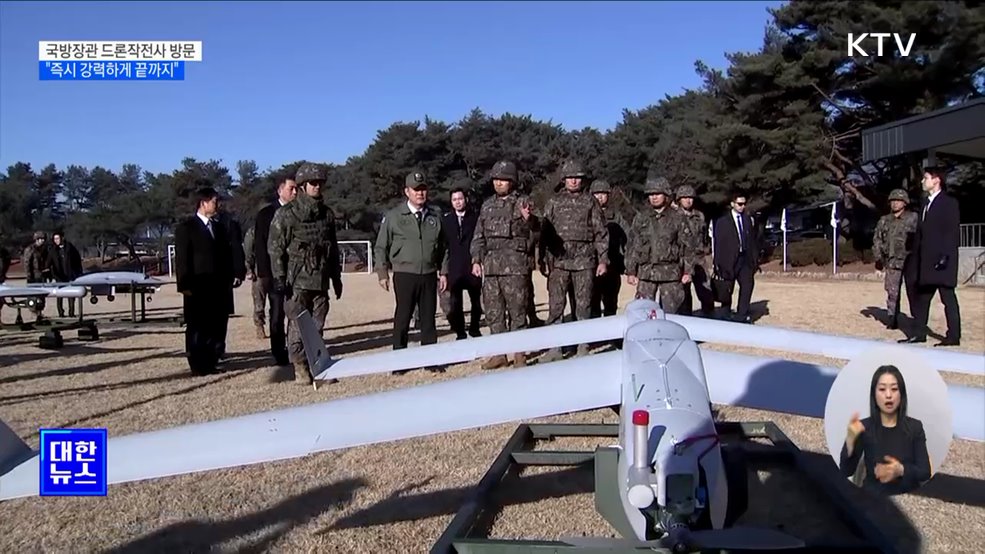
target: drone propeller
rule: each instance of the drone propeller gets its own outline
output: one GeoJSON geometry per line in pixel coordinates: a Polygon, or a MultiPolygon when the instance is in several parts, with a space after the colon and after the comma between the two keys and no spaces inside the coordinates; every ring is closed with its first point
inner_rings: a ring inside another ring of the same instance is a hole
{"type": "Polygon", "coordinates": [[[656,540],[642,541],[634,539],[590,537],[563,537],[561,541],[572,546],[601,548],[608,547],[635,548],[668,548],[675,552],[688,552],[704,550],[755,550],[781,550],[802,548],[806,545],[800,539],[779,531],[749,527],[731,527],[733,528],[690,531],[685,532],[677,538],[671,536],[656,540]]]}

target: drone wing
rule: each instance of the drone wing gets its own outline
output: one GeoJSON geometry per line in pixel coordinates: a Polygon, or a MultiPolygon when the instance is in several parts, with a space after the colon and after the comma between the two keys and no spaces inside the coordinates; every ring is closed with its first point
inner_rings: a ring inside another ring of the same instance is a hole
{"type": "Polygon", "coordinates": [[[41,286],[11,287],[0,284],[0,298],[37,298],[49,296],[59,298],[79,298],[85,296],[86,292],[86,287],[66,286],[58,287],[49,285],[41,286]]]}
{"type": "MultiPolygon", "coordinates": [[[[728,344],[823,356],[840,359],[852,359],[880,345],[885,345],[884,341],[870,340],[844,336],[824,334],[767,326],[753,325],[688,316],[666,315],[666,319],[682,324],[694,341],[728,344]]],[[[921,356],[935,369],[947,370],[976,375],[985,375],[985,355],[951,351],[908,345],[900,345],[921,356]]]]}
{"type": "MultiPolygon", "coordinates": [[[[621,398],[620,352],[604,354],[351,398],[109,439],[107,446],[108,483],[120,483],[293,458],[319,452],[435,434],[617,405],[621,398]]],[[[39,460],[37,454],[0,476],[0,500],[39,494],[39,460]]],[[[24,445],[18,441],[0,452],[23,458],[24,445]]],[[[18,460],[0,458],[0,471],[18,460]]]]}

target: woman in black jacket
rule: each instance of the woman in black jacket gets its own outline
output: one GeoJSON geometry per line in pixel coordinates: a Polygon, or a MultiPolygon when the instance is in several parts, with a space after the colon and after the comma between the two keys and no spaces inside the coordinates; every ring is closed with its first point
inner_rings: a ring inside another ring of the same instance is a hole
{"type": "Polygon", "coordinates": [[[885,365],[878,368],[873,375],[870,388],[870,416],[860,420],[858,412],[853,415],[848,427],[845,442],[841,451],[840,468],[843,475],[848,478],[855,474],[860,460],[864,460],[865,477],[862,483],[862,488],[888,495],[910,492],[931,478],[931,467],[924,428],[920,420],[907,416],[908,401],[905,381],[899,369],[892,365],[885,365]]]}

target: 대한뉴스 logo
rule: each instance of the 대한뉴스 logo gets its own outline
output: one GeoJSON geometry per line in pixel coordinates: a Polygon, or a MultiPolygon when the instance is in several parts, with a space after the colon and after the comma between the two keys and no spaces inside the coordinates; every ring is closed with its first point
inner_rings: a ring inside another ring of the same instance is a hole
{"type": "Polygon", "coordinates": [[[848,33],[847,41],[848,47],[848,54],[851,58],[856,56],[856,52],[863,57],[869,57],[869,54],[863,49],[861,45],[867,38],[876,39],[877,43],[876,50],[876,56],[884,56],[884,48],[883,39],[893,37],[899,53],[901,57],[908,57],[913,46],[916,37],[916,33],[910,33],[908,41],[904,47],[902,40],[903,36],[899,33],[863,33],[857,36],[852,33],[848,33]]]}

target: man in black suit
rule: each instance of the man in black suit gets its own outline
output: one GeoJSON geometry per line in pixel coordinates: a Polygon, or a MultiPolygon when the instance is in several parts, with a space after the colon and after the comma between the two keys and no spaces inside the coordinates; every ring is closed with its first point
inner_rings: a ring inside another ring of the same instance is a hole
{"type": "Polygon", "coordinates": [[[269,304],[269,337],[272,356],[278,365],[286,366],[291,365],[286,344],[285,322],[286,318],[284,295],[274,288],[268,246],[271,224],[276,210],[295,199],[297,192],[297,186],[293,175],[282,175],[277,182],[277,200],[263,207],[257,214],[254,228],[253,255],[255,262],[255,273],[252,278],[256,279],[262,294],[267,297],[269,304]]]}
{"type": "Polygon", "coordinates": [[[959,308],[956,292],[960,237],[960,211],[958,201],[943,190],[945,174],[943,168],[929,167],[924,170],[922,186],[928,196],[923,202],[915,239],[913,271],[916,271],[917,299],[913,309],[916,326],[914,335],[899,342],[914,343],[926,342],[930,305],[933,295],[938,292],[944,306],[948,332],[943,340],[935,346],[956,346],[960,344],[961,329],[959,308]]]}
{"type": "Polygon", "coordinates": [[[448,320],[451,328],[456,334],[458,340],[480,336],[480,322],[482,314],[480,297],[482,283],[481,279],[472,274],[472,259],[470,247],[478,218],[478,214],[468,203],[466,195],[467,187],[459,182],[451,192],[450,198],[453,210],[443,215],[442,227],[444,232],[448,254],[448,284],[450,292],[450,308],[448,314],[448,320]],[[471,316],[467,334],[463,306],[463,292],[467,292],[470,298],[471,316]]]}
{"type": "Polygon", "coordinates": [[[235,278],[231,245],[224,226],[213,221],[213,217],[218,213],[219,201],[217,192],[209,186],[202,186],[196,193],[197,207],[194,215],[180,222],[175,229],[175,258],[177,290],[183,295],[183,312],[185,324],[186,353],[191,371],[198,376],[214,373],[219,359],[224,321],[228,316],[231,307],[229,302],[235,278]]]}
{"type": "Polygon", "coordinates": [[[715,294],[720,297],[727,313],[731,313],[732,295],[737,281],[739,285],[739,295],[734,320],[747,323],[751,321],[749,310],[755,282],[754,277],[758,267],[758,258],[759,246],[753,218],[745,212],[748,198],[743,192],[733,193],[729,211],[715,221],[713,228],[714,254],[714,270],[717,278],[713,282],[713,286],[723,288],[715,294]]]}

